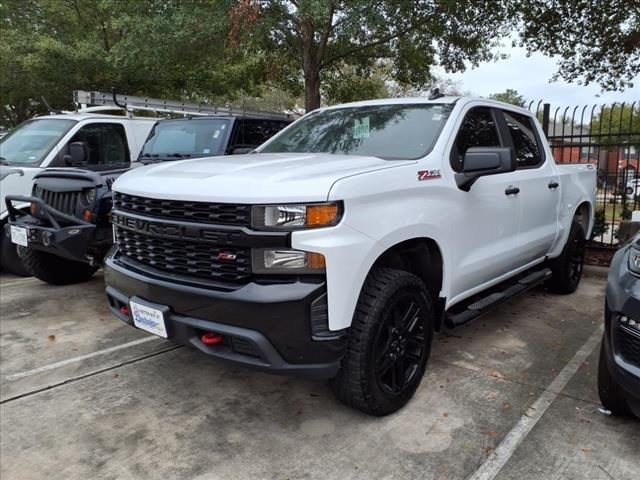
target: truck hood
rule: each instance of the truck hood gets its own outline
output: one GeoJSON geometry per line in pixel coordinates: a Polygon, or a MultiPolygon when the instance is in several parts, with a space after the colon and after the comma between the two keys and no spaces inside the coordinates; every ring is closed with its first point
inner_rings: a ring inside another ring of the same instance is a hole
{"type": "MultiPolygon", "coordinates": [[[[42,168],[36,167],[28,167],[0,165],[0,219],[3,219],[8,214],[5,202],[5,196],[10,195],[14,195],[27,196],[31,195],[33,178],[38,173],[42,171],[42,168]]],[[[14,207],[20,208],[23,206],[15,202],[14,207]]]]}
{"type": "Polygon", "coordinates": [[[306,154],[290,153],[237,155],[163,163],[134,169],[120,177],[114,184],[114,191],[154,198],[216,202],[257,203],[321,201],[326,200],[331,187],[336,181],[349,176],[415,163],[415,161],[384,160],[376,157],[312,153],[306,154]]]}

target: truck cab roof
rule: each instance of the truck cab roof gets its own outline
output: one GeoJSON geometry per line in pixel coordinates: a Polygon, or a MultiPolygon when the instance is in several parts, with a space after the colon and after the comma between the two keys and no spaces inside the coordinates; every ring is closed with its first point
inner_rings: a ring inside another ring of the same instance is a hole
{"type": "Polygon", "coordinates": [[[32,120],[43,119],[50,119],[73,120],[77,121],[101,119],[110,120],[117,120],[125,122],[138,121],[155,122],[158,118],[146,117],[129,117],[118,115],[114,115],[95,113],[73,112],[69,113],[64,113],[35,116],[32,120]]]}

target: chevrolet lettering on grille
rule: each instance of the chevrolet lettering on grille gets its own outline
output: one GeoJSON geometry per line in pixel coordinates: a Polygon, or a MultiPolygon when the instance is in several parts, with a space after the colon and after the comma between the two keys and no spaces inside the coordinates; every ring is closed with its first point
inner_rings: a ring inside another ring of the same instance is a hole
{"type": "Polygon", "coordinates": [[[112,223],[119,227],[137,232],[164,238],[173,238],[177,239],[184,238],[221,244],[231,244],[231,239],[229,233],[198,227],[155,222],[142,219],[129,217],[118,213],[112,213],[112,223]]]}

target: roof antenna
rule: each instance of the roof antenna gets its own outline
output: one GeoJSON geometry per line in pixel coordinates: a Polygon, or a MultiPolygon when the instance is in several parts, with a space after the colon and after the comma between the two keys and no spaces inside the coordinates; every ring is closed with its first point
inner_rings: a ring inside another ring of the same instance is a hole
{"type": "Polygon", "coordinates": [[[46,108],[47,108],[51,115],[52,114],[60,114],[61,112],[60,110],[56,110],[51,107],[44,96],[41,97],[42,102],[46,108]]]}
{"type": "Polygon", "coordinates": [[[433,100],[444,97],[445,95],[441,93],[440,92],[439,88],[435,88],[432,92],[430,96],[429,95],[428,100],[433,100]]]}

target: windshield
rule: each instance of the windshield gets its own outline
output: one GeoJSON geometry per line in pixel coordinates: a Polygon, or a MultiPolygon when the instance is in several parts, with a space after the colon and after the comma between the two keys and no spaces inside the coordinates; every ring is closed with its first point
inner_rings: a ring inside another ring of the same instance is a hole
{"type": "Polygon", "coordinates": [[[417,159],[428,153],[433,147],[447,119],[452,107],[448,104],[405,104],[403,105],[380,105],[331,109],[312,114],[300,120],[260,149],[260,153],[280,153],[284,152],[305,153],[322,153],[373,156],[385,159],[417,159]]]}
{"type": "Polygon", "coordinates": [[[184,158],[210,156],[220,154],[230,121],[226,119],[192,119],[188,120],[165,121],[157,123],[146,142],[140,155],[141,159],[146,158],[184,158]]]}
{"type": "Polygon", "coordinates": [[[77,121],[65,119],[35,119],[22,124],[10,132],[0,140],[0,154],[3,164],[33,166],[38,166],[49,152],[77,121]]]}

